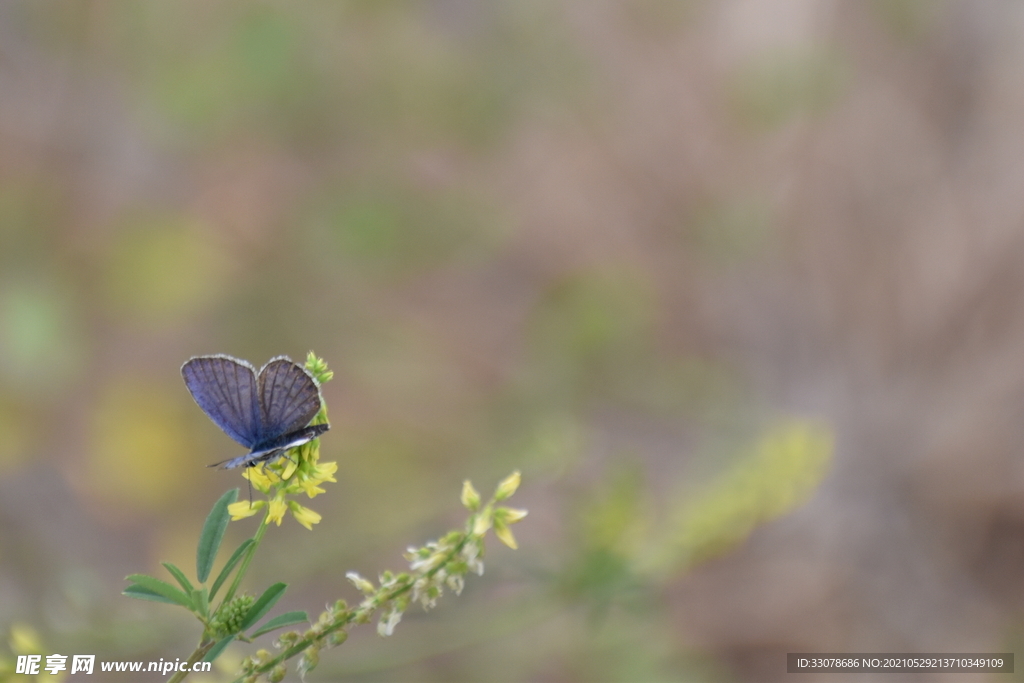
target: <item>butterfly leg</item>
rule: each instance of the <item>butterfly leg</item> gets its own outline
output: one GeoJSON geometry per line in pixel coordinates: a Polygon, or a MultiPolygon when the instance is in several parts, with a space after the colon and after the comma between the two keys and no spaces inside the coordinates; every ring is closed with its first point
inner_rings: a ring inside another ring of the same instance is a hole
{"type": "Polygon", "coordinates": [[[280,457],[284,457],[294,464],[295,462],[286,453],[286,449],[278,449],[269,452],[257,460],[252,462],[249,466],[254,466],[262,462],[262,472],[266,477],[267,473],[267,466],[275,461],[280,457]]]}

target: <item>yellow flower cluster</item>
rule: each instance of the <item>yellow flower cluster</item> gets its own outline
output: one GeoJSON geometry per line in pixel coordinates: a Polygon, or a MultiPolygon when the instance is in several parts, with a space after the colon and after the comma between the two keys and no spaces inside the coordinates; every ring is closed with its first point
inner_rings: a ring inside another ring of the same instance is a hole
{"type": "Polygon", "coordinates": [[[321,515],[293,500],[289,500],[288,496],[304,493],[310,498],[326,491],[319,486],[325,482],[336,482],[334,475],[337,470],[337,462],[318,463],[319,448],[318,439],[288,452],[288,456],[267,467],[258,466],[246,468],[243,474],[256,489],[271,498],[254,502],[242,501],[231,504],[228,509],[234,521],[254,515],[265,507],[269,506],[267,521],[280,525],[285,514],[290,511],[297,521],[308,529],[321,520],[321,515]]]}

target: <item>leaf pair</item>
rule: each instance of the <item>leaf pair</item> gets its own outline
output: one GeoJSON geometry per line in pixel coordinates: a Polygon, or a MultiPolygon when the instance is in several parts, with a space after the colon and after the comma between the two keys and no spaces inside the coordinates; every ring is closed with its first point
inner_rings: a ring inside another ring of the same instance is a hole
{"type": "MultiPolygon", "coordinates": [[[[126,577],[130,584],[122,593],[128,597],[179,605],[194,613],[203,623],[209,625],[211,617],[210,603],[244,557],[254,551],[256,540],[250,538],[242,542],[225,564],[209,588],[204,585],[195,588],[181,569],[169,562],[163,562],[164,566],[177,582],[180,588],[160,579],[144,574],[133,574],[126,577]]],[[[237,499],[239,489],[232,489],[224,494],[213,507],[205,522],[199,538],[196,559],[196,573],[199,584],[205,584],[210,575],[230,518],[227,507],[237,499]]],[[[284,593],[287,584],[275,582],[251,606],[242,618],[237,630],[218,641],[206,652],[205,661],[212,661],[237,637],[256,624],[276,603],[284,593]]],[[[271,619],[247,637],[254,638],[281,627],[308,621],[306,612],[289,612],[271,619]]],[[[221,606],[230,601],[233,596],[229,594],[221,602],[221,606]]]]}

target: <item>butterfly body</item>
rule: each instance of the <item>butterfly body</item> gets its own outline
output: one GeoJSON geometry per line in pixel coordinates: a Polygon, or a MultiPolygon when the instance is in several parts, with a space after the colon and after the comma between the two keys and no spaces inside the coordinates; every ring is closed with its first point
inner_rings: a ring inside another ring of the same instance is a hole
{"type": "Polygon", "coordinates": [[[248,449],[249,453],[214,464],[225,470],[242,466],[250,467],[276,459],[289,449],[308,442],[330,429],[328,424],[309,425],[320,410],[322,403],[316,381],[304,368],[284,356],[274,357],[257,372],[249,362],[226,355],[192,357],[181,368],[183,379],[194,400],[213,422],[234,440],[248,449]]]}

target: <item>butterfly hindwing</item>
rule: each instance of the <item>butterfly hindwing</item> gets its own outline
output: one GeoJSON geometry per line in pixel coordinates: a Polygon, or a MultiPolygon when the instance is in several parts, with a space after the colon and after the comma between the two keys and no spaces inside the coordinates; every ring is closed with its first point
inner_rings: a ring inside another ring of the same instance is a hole
{"type": "Polygon", "coordinates": [[[318,387],[312,376],[303,368],[286,357],[282,356],[271,360],[261,369],[258,378],[258,392],[264,431],[262,438],[267,441],[305,428],[322,407],[318,387]]]}
{"type": "Polygon", "coordinates": [[[181,371],[186,385],[197,404],[223,431],[240,444],[251,449],[264,437],[255,370],[251,364],[225,355],[193,357],[182,366],[181,371]]]}

